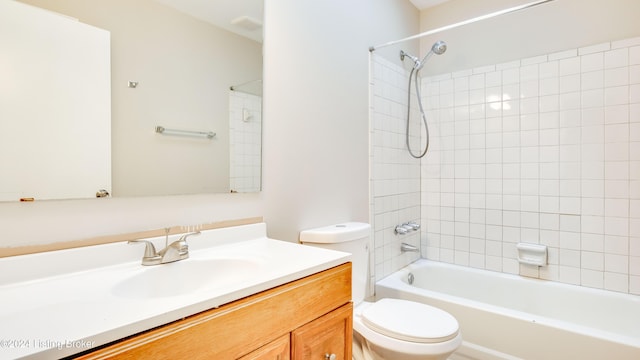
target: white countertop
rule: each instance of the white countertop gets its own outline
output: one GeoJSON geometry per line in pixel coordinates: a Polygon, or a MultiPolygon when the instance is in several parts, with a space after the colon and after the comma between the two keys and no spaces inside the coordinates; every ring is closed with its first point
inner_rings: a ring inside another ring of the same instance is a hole
{"type": "MultiPolygon", "coordinates": [[[[5,258],[0,258],[0,300],[0,359],[47,359],[64,357],[96,347],[283,284],[350,261],[350,254],[266,238],[266,224],[254,224],[228,228],[203,231],[201,236],[189,237],[190,258],[173,263],[153,266],[142,266],[140,262],[144,251],[144,244],[129,245],[125,242],[5,258]]],[[[164,247],[164,238],[154,238],[158,251],[164,247]]],[[[172,236],[169,241],[175,241],[178,237],[172,236]]]]}

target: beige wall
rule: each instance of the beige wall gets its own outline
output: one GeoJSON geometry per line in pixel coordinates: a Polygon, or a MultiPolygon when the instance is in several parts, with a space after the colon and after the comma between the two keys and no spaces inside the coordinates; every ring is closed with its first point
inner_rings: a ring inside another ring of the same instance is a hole
{"type": "Polygon", "coordinates": [[[418,11],[407,1],[389,0],[311,1],[289,0],[267,0],[265,8],[265,85],[264,180],[265,216],[270,236],[296,242],[299,230],[346,221],[369,221],[369,145],[368,90],[369,46],[413,34],[418,30],[418,11]]]}
{"type": "MultiPolygon", "coordinates": [[[[422,74],[434,74],[472,68],[490,64],[506,62],[518,59],[601,43],[617,39],[623,39],[637,36],[640,28],[637,17],[640,12],[640,2],[636,0],[556,0],[536,7],[468,25],[423,38],[421,44],[422,52],[426,53],[435,40],[442,39],[448,43],[448,51],[437,61],[433,60],[422,70],[422,74]]],[[[420,22],[421,31],[427,31],[497,11],[532,2],[528,0],[453,0],[421,12],[420,22]]]]}

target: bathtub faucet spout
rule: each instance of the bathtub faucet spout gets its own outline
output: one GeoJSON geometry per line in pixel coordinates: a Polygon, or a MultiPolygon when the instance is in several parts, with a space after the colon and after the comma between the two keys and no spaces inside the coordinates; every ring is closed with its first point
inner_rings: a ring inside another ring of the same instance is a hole
{"type": "Polygon", "coordinates": [[[406,243],[402,243],[401,246],[401,251],[402,253],[407,252],[419,252],[419,248],[415,246],[406,243]]]}

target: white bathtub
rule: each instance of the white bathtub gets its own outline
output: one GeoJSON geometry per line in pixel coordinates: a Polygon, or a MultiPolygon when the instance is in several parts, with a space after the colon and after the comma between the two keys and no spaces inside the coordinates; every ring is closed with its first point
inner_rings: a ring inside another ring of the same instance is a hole
{"type": "Polygon", "coordinates": [[[446,310],[458,319],[464,340],[463,346],[449,359],[530,359],[537,360],[565,359],[623,360],[640,359],[640,296],[624,294],[464,267],[426,260],[419,260],[376,283],[376,298],[392,297],[422,302],[446,310]],[[414,277],[413,286],[408,283],[409,273],[414,277]]]}

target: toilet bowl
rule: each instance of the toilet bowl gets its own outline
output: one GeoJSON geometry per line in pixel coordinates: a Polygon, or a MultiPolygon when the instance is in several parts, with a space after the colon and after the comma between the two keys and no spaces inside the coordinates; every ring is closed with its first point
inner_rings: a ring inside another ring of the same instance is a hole
{"type": "Polygon", "coordinates": [[[354,308],[354,333],[360,336],[355,338],[362,343],[355,345],[363,347],[363,359],[382,360],[390,359],[399,360],[410,360],[445,359],[459,347],[462,342],[462,338],[457,321],[453,316],[444,311],[434,307],[419,303],[405,300],[384,298],[375,302],[363,302],[354,308]]]}
{"type": "Polygon", "coordinates": [[[445,360],[462,344],[462,338],[457,320],[447,312],[429,305],[406,300],[385,298],[374,302],[363,302],[368,279],[368,251],[370,224],[353,222],[302,231],[300,235],[300,243],[352,253],[352,286],[354,306],[353,327],[354,343],[353,360],[445,360]]]}

